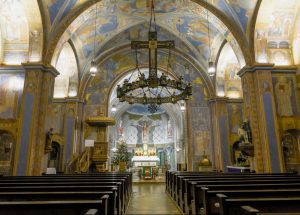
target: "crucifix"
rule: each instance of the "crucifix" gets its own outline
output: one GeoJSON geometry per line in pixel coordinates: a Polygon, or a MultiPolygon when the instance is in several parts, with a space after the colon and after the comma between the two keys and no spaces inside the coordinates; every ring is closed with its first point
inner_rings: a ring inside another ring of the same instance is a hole
{"type": "Polygon", "coordinates": [[[132,41],[131,44],[131,49],[149,49],[149,87],[154,88],[158,87],[157,66],[157,49],[160,48],[166,48],[170,49],[175,47],[175,43],[174,40],[168,41],[158,41],[157,38],[156,24],[155,21],[154,4],[152,0],[151,13],[150,24],[148,36],[148,41],[132,41]],[[154,20],[154,30],[152,30],[152,24],[152,16],[154,20]]]}

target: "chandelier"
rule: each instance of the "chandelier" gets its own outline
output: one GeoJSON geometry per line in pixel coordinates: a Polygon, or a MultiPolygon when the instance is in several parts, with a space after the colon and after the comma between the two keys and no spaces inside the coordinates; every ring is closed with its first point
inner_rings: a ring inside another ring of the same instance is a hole
{"type": "Polygon", "coordinates": [[[157,105],[160,105],[164,103],[172,103],[174,104],[181,100],[188,100],[192,94],[192,87],[191,83],[185,83],[182,76],[177,79],[177,80],[169,78],[168,74],[170,69],[173,70],[170,61],[171,49],[175,48],[175,43],[173,40],[169,41],[158,41],[157,36],[156,23],[155,19],[154,4],[153,0],[152,0],[151,7],[150,25],[149,26],[148,41],[131,41],[131,49],[135,50],[136,56],[136,69],[132,71],[138,71],[138,74],[135,80],[131,80],[133,77],[133,72],[129,78],[124,80],[122,85],[117,85],[117,97],[120,102],[127,102],[130,104],[138,103],[148,105],[148,110],[152,113],[157,112],[157,105]],[[157,48],[164,48],[169,50],[167,70],[166,74],[162,73],[159,78],[157,67],[157,48]],[[149,67],[148,76],[145,71],[142,73],[139,68],[138,61],[138,49],[149,49],[149,67]],[[152,27],[152,22],[154,23],[152,27]]]}

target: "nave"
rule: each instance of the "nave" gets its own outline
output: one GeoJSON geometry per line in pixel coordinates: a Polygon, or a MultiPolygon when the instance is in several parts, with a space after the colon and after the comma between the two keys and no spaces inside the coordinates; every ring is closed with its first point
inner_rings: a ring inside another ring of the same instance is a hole
{"type": "Polygon", "coordinates": [[[142,214],[181,214],[175,204],[165,190],[165,183],[148,183],[137,183],[133,184],[133,188],[132,195],[125,215],[142,214]]]}

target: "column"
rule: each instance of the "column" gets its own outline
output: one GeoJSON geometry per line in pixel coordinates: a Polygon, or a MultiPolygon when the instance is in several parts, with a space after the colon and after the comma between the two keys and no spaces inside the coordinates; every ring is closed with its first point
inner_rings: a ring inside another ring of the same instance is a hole
{"type": "Polygon", "coordinates": [[[14,175],[40,175],[42,170],[42,164],[45,153],[44,154],[46,139],[46,133],[49,128],[47,128],[48,106],[51,103],[53,95],[54,81],[55,77],[59,74],[53,67],[44,65],[39,63],[27,63],[23,65],[25,72],[25,78],[24,89],[22,99],[20,119],[20,136],[17,143],[14,171],[14,175]]]}
{"type": "Polygon", "coordinates": [[[66,164],[73,158],[81,153],[80,145],[81,141],[80,139],[82,115],[83,101],[75,97],[73,98],[66,98],[66,113],[64,123],[65,132],[64,130],[65,137],[64,158],[64,163],[66,164]]]}
{"type": "Polygon", "coordinates": [[[279,136],[278,124],[277,120],[271,72],[274,65],[270,64],[258,64],[251,67],[245,67],[238,73],[242,79],[244,101],[245,119],[249,120],[252,132],[252,142],[254,146],[254,167],[257,172],[283,172],[283,160],[281,146],[279,136]]]}
{"type": "Polygon", "coordinates": [[[213,169],[225,171],[227,171],[227,167],[225,166],[229,165],[230,161],[230,155],[229,132],[229,126],[228,121],[227,104],[228,98],[218,97],[217,98],[211,99],[209,102],[211,107],[212,123],[212,130],[213,138],[212,151],[213,157],[212,161],[213,169]]]}

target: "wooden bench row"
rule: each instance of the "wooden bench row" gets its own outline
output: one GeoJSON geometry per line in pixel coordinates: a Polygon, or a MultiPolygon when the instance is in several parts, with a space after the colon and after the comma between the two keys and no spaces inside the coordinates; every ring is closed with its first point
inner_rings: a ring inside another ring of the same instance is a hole
{"type": "MultiPolygon", "coordinates": [[[[258,199],[262,198],[270,201],[276,199],[283,199],[287,202],[287,197],[294,204],[300,196],[300,176],[293,174],[240,174],[210,173],[188,172],[168,172],[166,175],[166,190],[182,210],[186,214],[244,214],[250,213],[243,208],[256,205],[256,203],[253,199],[258,199]],[[254,205],[244,205],[245,202],[241,201],[240,204],[236,201],[231,199],[252,199],[253,204],[254,205]],[[234,202],[235,206],[230,203],[234,202]]],[[[262,211],[266,211],[268,201],[264,201],[259,207],[262,211]],[[265,208],[261,206],[265,204],[265,208]]],[[[289,212],[300,212],[300,211],[296,206],[289,212]]],[[[275,212],[279,209],[274,207],[274,209],[269,211],[275,212]]]]}
{"type": "Polygon", "coordinates": [[[132,173],[105,173],[102,174],[67,175],[33,176],[0,177],[0,214],[6,214],[10,215],[23,214],[33,215],[40,214],[66,214],[75,215],[117,214],[124,215],[132,190],[132,173]]]}

